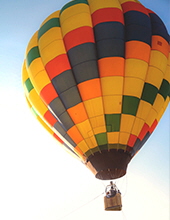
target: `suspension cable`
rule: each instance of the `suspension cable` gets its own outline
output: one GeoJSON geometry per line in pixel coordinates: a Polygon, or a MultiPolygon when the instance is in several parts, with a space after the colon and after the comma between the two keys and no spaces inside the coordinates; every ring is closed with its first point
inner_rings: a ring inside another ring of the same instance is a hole
{"type": "Polygon", "coordinates": [[[127,195],[128,183],[128,178],[126,174],[125,179],[125,191],[122,196],[123,197],[125,197],[126,193],[127,195]]]}
{"type": "Polygon", "coordinates": [[[65,218],[78,210],[92,202],[102,195],[104,194],[104,192],[99,195],[95,197],[89,201],[82,205],[78,207],[64,216],[56,220],[60,220],[65,218]]]}
{"type": "Polygon", "coordinates": [[[127,220],[125,213],[122,208],[121,212],[124,220],[127,220]]]}

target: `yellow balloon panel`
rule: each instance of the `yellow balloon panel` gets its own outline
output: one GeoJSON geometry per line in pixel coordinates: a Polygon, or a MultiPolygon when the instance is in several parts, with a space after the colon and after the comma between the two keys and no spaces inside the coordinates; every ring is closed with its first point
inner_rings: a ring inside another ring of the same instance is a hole
{"type": "Polygon", "coordinates": [[[35,76],[34,81],[35,79],[35,84],[36,84],[35,88],[38,93],[40,93],[43,88],[50,83],[51,83],[51,82],[45,70],[44,70],[40,72],[35,76]]]}
{"type": "Polygon", "coordinates": [[[90,13],[89,6],[85,4],[83,4],[79,3],[81,4],[76,4],[71,7],[69,7],[62,12],[60,16],[60,23],[62,27],[63,25],[63,23],[68,19],[69,21],[70,17],[74,17],[75,15],[82,14],[88,14],[90,13]]]}
{"type": "Polygon", "coordinates": [[[44,66],[40,57],[37,57],[37,58],[33,60],[27,69],[28,69],[29,77],[30,75],[31,79],[34,79],[37,74],[42,71],[44,71],[44,66]]]}
{"type": "Polygon", "coordinates": [[[35,108],[39,115],[43,116],[46,112],[48,110],[47,108],[43,103],[39,97],[35,90],[32,90],[29,94],[28,98],[29,98],[30,101],[35,108]]]}
{"type": "Polygon", "coordinates": [[[151,108],[151,104],[142,100],[141,100],[139,104],[138,110],[137,113],[136,117],[137,115],[137,117],[142,119],[145,120],[146,120],[148,113],[149,112],[151,108]]]}
{"type": "Polygon", "coordinates": [[[124,95],[133,96],[140,98],[143,90],[144,82],[144,81],[138,78],[126,77],[125,76],[124,85],[124,95]]]}
{"type": "Polygon", "coordinates": [[[62,40],[63,36],[62,38],[61,28],[59,27],[54,27],[50,29],[46,32],[40,37],[38,42],[41,55],[43,58],[44,52],[43,54],[43,49],[49,45],[51,43],[58,40],[62,40]]]}
{"type": "Polygon", "coordinates": [[[157,112],[152,108],[150,111],[146,120],[146,124],[149,125],[150,128],[153,123],[157,116],[157,112]]]}
{"type": "Polygon", "coordinates": [[[105,1],[101,0],[88,0],[90,6],[90,10],[91,12],[92,13],[100,9],[107,8],[117,8],[121,10],[122,10],[121,6],[118,0],[109,0],[105,1]]]}
{"type": "Polygon", "coordinates": [[[42,59],[45,66],[49,61],[50,61],[61,54],[65,54],[66,52],[65,47],[63,41],[64,40],[57,40],[50,43],[50,44],[43,49],[42,49],[41,53],[43,54],[43,58],[42,59]],[[50,53],[47,52],[50,51],[50,53]]]}
{"type": "Polygon", "coordinates": [[[99,98],[96,98],[85,101],[84,102],[85,107],[89,118],[92,118],[98,116],[103,116],[104,118],[104,112],[103,108],[102,97],[97,97],[99,98]]]}
{"type": "Polygon", "coordinates": [[[122,95],[123,91],[123,77],[121,76],[114,76],[110,77],[102,77],[101,79],[101,83],[103,96],[116,95],[122,95]]]}
{"type": "Polygon", "coordinates": [[[126,150],[126,146],[130,136],[130,133],[120,132],[119,141],[120,145],[124,145],[121,147],[121,149],[126,150]]]}
{"type": "Polygon", "coordinates": [[[151,65],[150,67],[149,65],[148,74],[147,72],[146,82],[151,84],[158,88],[159,89],[162,82],[163,76],[163,72],[159,69],[151,65]]]}
{"type": "Polygon", "coordinates": [[[131,133],[132,134],[136,136],[140,136],[139,135],[144,125],[144,120],[140,118],[137,118],[136,116],[134,123],[131,133]]]}
{"type": "Polygon", "coordinates": [[[159,122],[164,113],[166,109],[169,104],[170,98],[168,97],[167,96],[165,103],[164,101],[164,105],[162,106],[161,110],[157,116],[157,118],[156,118],[158,122],[159,122]]]}
{"type": "Polygon", "coordinates": [[[135,117],[131,115],[127,115],[123,114],[122,113],[121,118],[120,131],[123,132],[125,132],[130,133],[132,129],[134,123],[135,117]]]}
{"type": "Polygon", "coordinates": [[[148,68],[148,63],[145,61],[138,59],[134,59],[130,58],[132,59],[126,59],[125,66],[125,76],[129,77],[133,77],[138,78],[144,80],[145,80],[148,68]]]}
{"type": "Polygon", "coordinates": [[[119,136],[120,132],[108,132],[107,135],[108,140],[110,144],[117,144],[119,140],[119,136]]]}
{"type": "Polygon", "coordinates": [[[151,55],[149,65],[152,66],[156,67],[157,68],[163,72],[163,74],[166,70],[167,64],[168,61],[166,56],[162,53],[158,51],[154,50],[151,52],[151,55]]]}
{"type": "MultiPolygon", "coordinates": [[[[87,120],[85,121],[80,123],[76,125],[78,129],[82,135],[85,139],[90,138],[88,137],[93,136],[93,132],[91,128],[91,126],[89,122],[89,120],[87,120]]],[[[98,144],[94,145],[97,146],[97,145],[98,144]]]]}
{"type": "Polygon", "coordinates": [[[82,141],[79,143],[78,144],[79,149],[81,149],[81,150],[84,154],[91,149],[88,147],[88,145],[84,139],[83,141],[82,141]]]}
{"type": "Polygon", "coordinates": [[[157,94],[157,96],[153,105],[153,108],[158,114],[161,110],[162,106],[163,106],[165,101],[163,97],[159,94],[157,94]]]}
{"type": "Polygon", "coordinates": [[[26,67],[26,60],[24,60],[22,68],[22,82],[23,86],[25,82],[28,78],[28,75],[26,67]]]}
{"type": "Polygon", "coordinates": [[[78,28],[86,26],[92,27],[92,24],[90,14],[86,13],[81,13],[83,14],[77,14],[64,21],[62,25],[62,33],[64,37],[68,32],[69,32],[78,28]]]}
{"type": "Polygon", "coordinates": [[[107,96],[103,96],[104,110],[105,114],[120,114],[122,109],[122,95],[109,95],[107,96]]]}

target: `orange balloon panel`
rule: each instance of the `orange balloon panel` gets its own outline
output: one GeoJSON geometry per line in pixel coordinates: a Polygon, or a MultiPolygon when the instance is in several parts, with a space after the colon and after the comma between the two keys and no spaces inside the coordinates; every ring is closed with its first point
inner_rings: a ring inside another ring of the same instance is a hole
{"type": "Polygon", "coordinates": [[[23,82],[26,96],[42,123],[63,143],[66,148],[75,153],[86,166],[100,179],[115,179],[125,175],[128,164],[132,158],[141,148],[156,127],[169,102],[170,90],[170,71],[169,38],[165,25],[155,13],[147,9],[137,1],[129,0],[74,0],[65,5],[61,10],[53,13],[45,20],[29,42],[26,53],[26,66],[23,70],[23,82]]]}

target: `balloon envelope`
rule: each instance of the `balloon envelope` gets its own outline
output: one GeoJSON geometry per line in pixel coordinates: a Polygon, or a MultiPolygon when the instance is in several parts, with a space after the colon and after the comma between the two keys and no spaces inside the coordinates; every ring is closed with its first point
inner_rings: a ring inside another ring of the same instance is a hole
{"type": "Polygon", "coordinates": [[[28,45],[22,73],[25,94],[30,107],[42,125],[68,150],[79,159],[100,179],[115,179],[125,175],[128,164],[134,155],[138,152],[149,137],[157,125],[169,102],[170,90],[170,67],[169,44],[169,36],[164,24],[156,14],[142,5],[139,1],[131,0],[74,0],[65,5],[62,9],[51,14],[42,24],[39,29],[33,36],[28,45]]]}

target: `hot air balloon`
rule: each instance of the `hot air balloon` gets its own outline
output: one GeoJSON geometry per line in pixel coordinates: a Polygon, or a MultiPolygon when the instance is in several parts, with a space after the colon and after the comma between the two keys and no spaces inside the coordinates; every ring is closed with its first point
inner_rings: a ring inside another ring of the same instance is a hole
{"type": "Polygon", "coordinates": [[[22,79],[26,98],[30,107],[39,121],[69,152],[80,160],[92,171],[96,178],[104,180],[110,180],[119,178],[125,175],[129,163],[134,156],[141,148],[155,129],[170,100],[170,74],[169,35],[161,19],[152,11],[144,7],[139,1],[133,0],[73,0],[65,5],[62,9],[51,14],[41,25],[39,29],[32,37],[27,47],[22,73],[22,79]]]}

